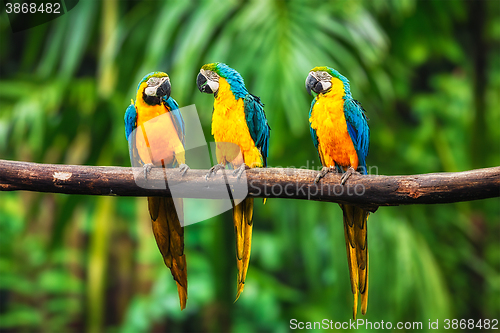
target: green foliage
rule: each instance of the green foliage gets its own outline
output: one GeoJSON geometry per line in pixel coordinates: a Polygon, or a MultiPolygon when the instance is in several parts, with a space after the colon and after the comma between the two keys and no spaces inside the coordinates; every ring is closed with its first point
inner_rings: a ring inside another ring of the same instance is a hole
{"type": "MultiPolygon", "coordinates": [[[[242,73],[249,91],[262,98],[271,129],[269,166],[291,166],[317,169],[319,165],[308,131],[308,113],[311,99],[303,87],[308,71],[316,66],[331,66],[350,79],[353,96],[362,102],[370,119],[371,147],[367,162],[371,170],[390,175],[464,170],[500,165],[500,70],[499,63],[500,13],[496,1],[344,1],[326,2],[286,1],[127,2],[112,0],[103,2],[82,1],[69,13],[44,25],[13,35],[4,12],[0,16],[0,158],[50,163],[130,166],[122,118],[141,78],[150,71],[167,71],[172,83],[172,96],[183,106],[196,103],[208,142],[212,141],[210,130],[212,99],[198,92],[195,81],[201,64],[222,61],[242,73]]],[[[352,305],[340,210],[335,204],[270,199],[265,206],[256,201],[253,247],[245,291],[234,305],[236,273],[233,233],[230,212],[186,228],[186,250],[189,269],[188,305],[185,311],[179,312],[176,288],[153,240],[145,198],[107,198],[20,192],[0,193],[0,328],[21,331],[121,331],[125,332],[172,331],[287,331],[292,317],[300,321],[349,321],[352,305]]],[[[383,207],[369,218],[370,268],[370,292],[367,321],[422,321],[425,329],[429,319],[500,318],[500,251],[499,200],[492,200],[435,206],[383,207]]]]}

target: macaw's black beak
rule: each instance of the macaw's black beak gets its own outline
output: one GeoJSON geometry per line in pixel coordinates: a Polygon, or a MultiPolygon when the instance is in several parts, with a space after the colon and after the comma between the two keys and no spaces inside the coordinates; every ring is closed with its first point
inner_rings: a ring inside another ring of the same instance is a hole
{"type": "Polygon", "coordinates": [[[165,96],[167,100],[170,96],[171,92],[171,85],[169,81],[170,80],[166,80],[157,88],[156,92],[156,96],[161,98],[165,96]]]}
{"type": "Polygon", "coordinates": [[[200,92],[209,93],[213,93],[213,92],[210,87],[205,76],[203,74],[199,73],[197,77],[197,85],[200,92]]]}
{"type": "Polygon", "coordinates": [[[322,89],[322,84],[314,77],[310,73],[306,79],[306,88],[309,94],[312,95],[311,92],[311,90],[318,94],[320,93],[322,89]]]}

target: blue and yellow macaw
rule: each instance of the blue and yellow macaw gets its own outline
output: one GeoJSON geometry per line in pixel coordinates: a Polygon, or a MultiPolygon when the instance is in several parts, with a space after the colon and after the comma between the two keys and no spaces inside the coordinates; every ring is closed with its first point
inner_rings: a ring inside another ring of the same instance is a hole
{"type": "MultiPolygon", "coordinates": [[[[329,172],[342,172],[341,185],[345,183],[352,173],[356,171],[366,174],[366,159],[369,147],[369,129],[365,112],[360,103],[352,98],[349,81],[336,70],[328,67],[315,67],[310,72],[306,80],[306,87],[309,93],[313,91],[317,94],[312,102],[309,114],[310,130],[313,142],[318,152],[323,168],[315,179],[316,183],[329,172]]],[[[343,214],[344,230],[352,293],[354,297],[353,315],[356,319],[358,304],[358,292],[361,298],[361,313],[366,314],[368,291],[368,267],[367,226],[368,212],[356,206],[345,204],[340,204],[343,214]]]]}
{"type": "MultiPolygon", "coordinates": [[[[131,153],[143,165],[145,179],[152,166],[165,167],[179,167],[182,175],[189,169],[185,163],[184,142],[184,123],[177,103],[170,95],[171,87],[168,75],[162,72],[153,72],[146,75],[140,82],[137,89],[136,102],[132,101],[125,114],[125,130],[131,153]]],[[[153,232],[158,246],[166,265],[170,269],[177,286],[181,310],[185,308],[187,297],[187,269],[184,251],[184,229],[180,222],[178,214],[183,214],[182,209],[177,212],[173,200],[179,200],[177,207],[182,207],[182,199],[176,199],[164,197],[148,197],[148,206],[151,218],[153,232]]]]}
{"type": "MultiPolygon", "coordinates": [[[[211,63],[203,66],[197,77],[197,85],[200,91],[205,93],[214,94],[215,99],[212,117],[212,132],[218,147],[216,155],[218,164],[212,167],[206,178],[224,168],[226,164],[235,169],[234,173],[240,177],[246,166],[252,167],[266,167],[269,145],[270,129],[264,112],[263,105],[258,97],[249,93],[244,84],[242,76],[235,70],[222,63],[211,63]],[[237,152],[231,144],[240,146],[237,152]],[[232,143],[226,146],[222,143],[232,143]]],[[[253,208],[254,198],[247,198],[233,208],[233,221],[235,229],[238,276],[236,301],[243,290],[249,262],[251,246],[253,208]]]]}

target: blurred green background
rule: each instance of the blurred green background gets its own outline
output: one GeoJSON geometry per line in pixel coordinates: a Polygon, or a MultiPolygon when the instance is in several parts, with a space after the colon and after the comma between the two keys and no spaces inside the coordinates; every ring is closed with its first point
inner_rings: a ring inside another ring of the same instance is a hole
{"type": "MultiPolygon", "coordinates": [[[[496,1],[276,1],[226,2],[152,1],[130,2],[111,0],[103,2],[82,0],[71,12],[49,23],[13,35],[4,11],[0,16],[0,158],[45,163],[130,166],[122,117],[143,74],[157,70],[170,73],[173,97],[183,106],[195,103],[200,114],[207,141],[211,141],[210,124],[213,98],[198,92],[194,81],[201,65],[219,60],[241,72],[250,91],[262,98],[271,128],[270,166],[319,167],[308,129],[308,113],[311,99],[303,85],[308,72],[314,66],[329,65],[350,79],[353,96],[362,102],[370,119],[371,143],[368,165],[377,166],[380,174],[391,175],[460,171],[500,165],[500,4],[496,1]]],[[[190,331],[281,332],[289,330],[289,321],[350,320],[352,305],[340,207],[330,203],[270,199],[265,206],[256,201],[252,254],[245,291],[234,305],[236,286],[234,238],[230,212],[185,228],[189,281],[187,310],[179,311],[176,286],[162,260],[151,231],[146,199],[15,192],[0,194],[0,330],[7,332],[186,332],[190,331]]],[[[383,207],[370,217],[370,296],[367,316],[359,316],[372,322],[422,321],[425,329],[430,321],[449,319],[500,319],[500,203],[498,199],[453,204],[383,207]]]]}

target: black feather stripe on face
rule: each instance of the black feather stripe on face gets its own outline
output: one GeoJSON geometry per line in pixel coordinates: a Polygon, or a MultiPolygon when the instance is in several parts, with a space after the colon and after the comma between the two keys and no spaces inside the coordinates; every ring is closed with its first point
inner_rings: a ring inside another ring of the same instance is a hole
{"type": "Polygon", "coordinates": [[[161,98],[156,96],[150,96],[146,94],[143,91],[143,100],[149,105],[160,105],[161,103],[161,98]]]}

